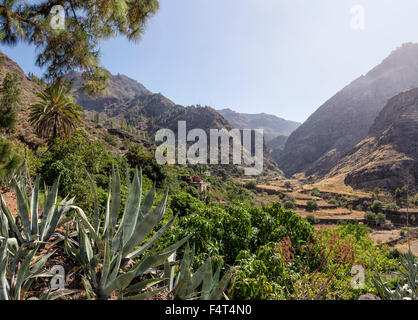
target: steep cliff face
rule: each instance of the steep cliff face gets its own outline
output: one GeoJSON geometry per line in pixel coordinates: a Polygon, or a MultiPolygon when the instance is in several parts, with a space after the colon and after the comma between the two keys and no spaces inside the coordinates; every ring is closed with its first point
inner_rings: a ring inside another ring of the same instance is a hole
{"type": "Polygon", "coordinates": [[[404,90],[418,86],[418,44],[405,44],[394,52],[379,65],[365,75],[357,79],[335,95],[323,105],[301,126],[292,133],[287,142],[283,152],[279,155],[277,160],[280,168],[289,176],[299,172],[304,172],[308,175],[315,174],[324,177],[352,148],[366,137],[372,124],[389,99],[404,90]]]}
{"type": "Polygon", "coordinates": [[[391,190],[407,184],[411,187],[418,187],[418,87],[404,92],[392,98],[379,114],[369,132],[369,136],[361,142],[330,171],[328,177],[340,174],[345,175],[345,183],[355,188],[366,189],[372,189],[377,186],[391,190]]]}

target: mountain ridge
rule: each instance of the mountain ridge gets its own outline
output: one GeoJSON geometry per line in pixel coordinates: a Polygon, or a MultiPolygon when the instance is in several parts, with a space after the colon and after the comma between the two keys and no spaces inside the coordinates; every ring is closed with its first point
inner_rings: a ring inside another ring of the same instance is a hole
{"type": "Polygon", "coordinates": [[[324,176],[358,143],[367,137],[369,130],[375,119],[390,98],[407,89],[418,86],[418,44],[406,43],[394,51],[378,65],[346,86],[322,105],[297,129],[292,133],[287,141],[284,149],[275,160],[287,176],[302,172],[308,175],[324,176]]]}

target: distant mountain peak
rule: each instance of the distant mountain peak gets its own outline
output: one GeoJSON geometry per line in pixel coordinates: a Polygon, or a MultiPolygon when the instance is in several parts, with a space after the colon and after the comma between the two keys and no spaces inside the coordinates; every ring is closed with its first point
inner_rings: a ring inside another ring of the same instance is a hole
{"type": "Polygon", "coordinates": [[[314,174],[321,176],[326,174],[358,143],[367,137],[370,128],[378,115],[390,98],[409,88],[418,86],[418,44],[408,43],[395,50],[383,61],[364,76],[360,77],[348,85],[332,97],[321,106],[296,130],[292,133],[287,141],[284,149],[277,159],[280,168],[289,176],[303,171],[308,175],[314,174]]]}
{"type": "Polygon", "coordinates": [[[300,124],[300,123],[284,119],[271,114],[263,113],[254,114],[244,113],[240,113],[233,110],[229,108],[218,110],[218,111],[228,122],[235,127],[241,129],[264,129],[265,138],[267,142],[270,141],[279,136],[289,136],[300,124]]]}

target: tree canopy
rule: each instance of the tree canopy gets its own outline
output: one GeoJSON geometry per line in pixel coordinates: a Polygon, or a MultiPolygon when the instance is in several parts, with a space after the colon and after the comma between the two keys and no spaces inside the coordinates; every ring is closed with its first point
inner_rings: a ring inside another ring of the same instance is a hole
{"type": "Polygon", "coordinates": [[[55,81],[64,77],[70,72],[76,70],[81,71],[83,76],[83,87],[89,95],[105,91],[108,74],[100,65],[99,58],[99,42],[120,35],[126,36],[129,40],[138,41],[144,31],[147,20],[159,10],[158,0],[61,0],[35,1],[2,0],[0,4],[0,43],[11,45],[24,41],[35,46],[39,53],[36,60],[36,64],[47,69],[45,77],[49,80],[55,81]]]}

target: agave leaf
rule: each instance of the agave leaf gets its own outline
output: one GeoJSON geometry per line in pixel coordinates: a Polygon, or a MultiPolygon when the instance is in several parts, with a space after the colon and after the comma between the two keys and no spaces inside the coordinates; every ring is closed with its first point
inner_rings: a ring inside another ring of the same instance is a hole
{"type": "Polygon", "coordinates": [[[148,279],[130,286],[126,289],[125,288],[124,293],[135,293],[153,286],[166,280],[165,278],[160,278],[156,279],[148,279]]]}
{"type": "Polygon", "coordinates": [[[48,300],[56,300],[65,296],[67,296],[76,293],[80,292],[80,290],[66,289],[60,289],[62,290],[57,290],[50,293],[48,297],[48,300]]]}
{"type": "Polygon", "coordinates": [[[7,242],[6,240],[2,240],[0,248],[0,300],[9,300],[9,296],[7,278],[6,279],[7,263],[7,242]]]}
{"type": "Polygon", "coordinates": [[[143,261],[139,263],[139,267],[137,271],[136,276],[138,276],[145,272],[148,269],[157,266],[162,265],[168,257],[174,253],[179,248],[187,242],[191,236],[190,234],[176,243],[164,249],[158,253],[147,257],[143,259],[143,261]]]}
{"type": "Polygon", "coordinates": [[[168,228],[173,224],[176,219],[178,215],[174,217],[164,226],[157,232],[156,232],[154,236],[142,246],[136,250],[126,255],[126,258],[133,259],[144,253],[147,250],[152,247],[155,242],[158,241],[168,228]]]}
{"type": "Polygon", "coordinates": [[[86,277],[82,277],[82,282],[86,293],[87,299],[88,300],[92,300],[93,295],[94,297],[94,292],[92,287],[90,283],[87,279],[86,277]]]}
{"type": "MultiPolygon", "coordinates": [[[[33,278],[41,277],[42,275],[41,270],[45,265],[47,261],[56,251],[55,249],[54,251],[44,255],[37,261],[30,271],[32,275],[33,276],[29,277],[33,279],[27,281],[23,286],[24,291],[28,291],[34,280],[33,278]]],[[[49,273],[45,273],[45,277],[48,274],[54,276],[54,274],[49,273]]]]}
{"type": "Polygon", "coordinates": [[[99,230],[99,226],[100,222],[99,217],[99,208],[98,201],[97,188],[95,183],[92,178],[90,174],[86,171],[90,184],[93,194],[94,200],[94,204],[93,223],[93,227],[96,231],[98,234],[99,230]]]}
{"type": "Polygon", "coordinates": [[[106,235],[106,234],[110,227],[110,216],[111,206],[110,208],[111,200],[111,191],[109,191],[108,194],[107,202],[106,206],[105,219],[103,231],[103,236],[106,235]]]}
{"type": "Polygon", "coordinates": [[[119,170],[114,170],[113,165],[112,167],[112,198],[111,203],[110,220],[111,228],[114,229],[117,223],[121,202],[120,180],[119,170]]]}
{"type": "Polygon", "coordinates": [[[125,297],[122,299],[127,300],[144,300],[148,298],[150,298],[165,290],[167,288],[164,287],[151,291],[139,294],[134,296],[125,297]]]}
{"type": "Polygon", "coordinates": [[[167,191],[164,197],[157,206],[156,208],[143,217],[143,218],[139,224],[136,228],[134,233],[127,243],[124,247],[124,256],[126,256],[137,246],[144,240],[161,219],[164,213],[167,201],[168,194],[167,191]]]}
{"type": "Polygon", "coordinates": [[[110,295],[113,291],[119,290],[123,290],[128,287],[131,282],[135,277],[140,275],[148,269],[155,266],[160,265],[175,251],[187,241],[191,237],[189,236],[170,246],[159,253],[145,258],[140,262],[135,265],[129,272],[119,275],[116,279],[108,284],[107,287],[101,290],[100,295],[106,297],[110,295]]]}
{"type": "Polygon", "coordinates": [[[146,196],[142,205],[140,209],[140,217],[138,217],[138,219],[142,219],[142,217],[143,217],[148,214],[148,213],[151,209],[153,205],[155,196],[155,182],[154,185],[146,196]]]}
{"type": "Polygon", "coordinates": [[[122,244],[120,244],[120,248],[119,249],[115,254],[115,255],[112,260],[111,266],[113,267],[112,273],[110,275],[108,279],[109,282],[115,280],[117,276],[121,265],[122,257],[122,244]]]}
{"type": "Polygon", "coordinates": [[[20,300],[20,296],[21,290],[23,284],[27,279],[30,274],[30,264],[37,251],[38,248],[36,248],[30,252],[26,257],[21,264],[21,265],[17,274],[16,283],[14,290],[15,296],[14,294],[14,299],[16,300],[20,300]]]}
{"type": "Polygon", "coordinates": [[[9,226],[16,236],[20,244],[24,243],[24,240],[19,229],[16,224],[15,220],[13,216],[10,212],[5,202],[3,197],[0,192],[1,208],[3,212],[6,216],[8,221],[9,226]]]}
{"type": "Polygon", "coordinates": [[[104,245],[102,240],[96,232],[93,227],[88,220],[88,219],[83,210],[76,206],[72,205],[68,207],[71,209],[74,209],[84,226],[88,229],[90,234],[93,238],[94,240],[97,244],[99,248],[99,249],[103,250],[104,249],[104,245]]]}
{"type": "Polygon", "coordinates": [[[99,285],[100,288],[104,288],[106,286],[107,280],[110,270],[111,259],[110,256],[110,243],[109,239],[106,239],[105,243],[105,247],[104,258],[103,267],[101,271],[101,277],[99,285]]]}
{"type": "MultiPolygon", "coordinates": [[[[205,264],[204,273],[202,287],[201,296],[201,300],[208,300],[213,286],[213,282],[214,277],[212,273],[212,265],[211,260],[213,259],[211,259],[205,264]]],[[[218,270],[220,270],[219,267],[218,270]]]]}
{"type": "Polygon", "coordinates": [[[39,232],[42,237],[45,233],[44,229],[48,229],[54,212],[57,200],[59,181],[60,181],[60,177],[59,176],[57,180],[54,184],[51,191],[49,192],[45,203],[43,216],[40,229],[39,232]]]}
{"type": "Polygon", "coordinates": [[[177,296],[181,299],[186,299],[192,294],[191,285],[190,287],[192,277],[191,273],[190,268],[189,266],[186,266],[183,272],[183,275],[177,286],[175,290],[177,296]]]}
{"type": "Polygon", "coordinates": [[[128,196],[129,202],[128,200],[125,206],[125,211],[123,217],[122,227],[123,233],[123,244],[126,244],[131,237],[134,232],[137,223],[140,207],[142,196],[142,174],[140,179],[138,174],[138,170],[136,168],[135,173],[130,189],[130,195],[128,196]]]}
{"type": "Polygon", "coordinates": [[[47,242],[49,239],[51,235],[55,231],[60,220],[62,216],[70,210],[70,204],[71,206],[75,198],[73,198],[68,201],[64,200],[56,207],[55,208],[48,226],[43,230],[44,234],[41,234],[41,241],[47,242]]]}
{"type": "Polygon", "coordinates": [[[175,283],[175,287],[177,287],[181,279],[183,278],[186,268],[191,266],[192,260],[192,252],[189,243],[187,243],[184,251],[183,258],[181,261],[177,278],[175,283]]]}
{"type": "Polygon", "coordinates": [[[0,236],[7,237],[9,232],[9,226],[7,217],[5,216],[1,210],[0,211],[0,236]]]}
{"type": "Polygon", "coordinates": [[[204,264],[199,267],[193,275],[191,283],[191,290],[193,291],[199,287],[199,286],[203,281],[205,277],[208,277],[208,274],[212,272],[212,268],[211,257],[209,257],[205,262],[204,264]]]}
{"type": "Polygon", "coordinates": [[[234,268],[230,268],[225,274],[222,278],[221,280],[212,293],[210,297],[210,300],[217,300],[221,299],[222,296],[227,287],[229,282],[235,271],[234,268]]]}
{"type": "Polygon", "coordinates": [[[32,191],[31,204],[30,209],[31,207],[31,234],[35,235],[39,234],[38,218],[39,206],[39,190],[40,180],[39,176],[36,180],[35,185],[32,191]]]}
{"type": "Polygon", "coordinates": [[[26,240],[30,242],[31,236],[31,225],[29,219],[29,205],[26,201],[25,197],[22,190],[19,186],[15,180],[15,187],[17,202],[18,207],[19,215],[22,221],[23,226],[26,236],[26,240]]]}

